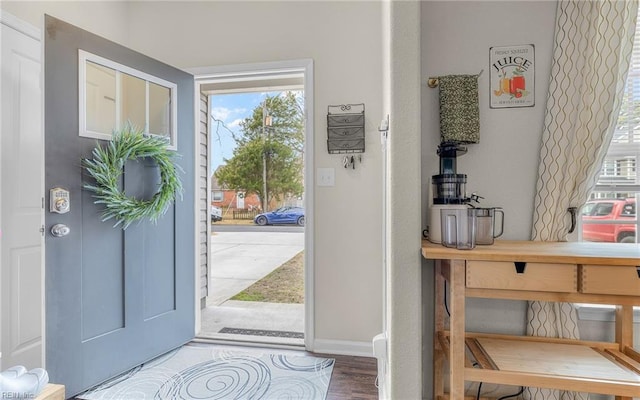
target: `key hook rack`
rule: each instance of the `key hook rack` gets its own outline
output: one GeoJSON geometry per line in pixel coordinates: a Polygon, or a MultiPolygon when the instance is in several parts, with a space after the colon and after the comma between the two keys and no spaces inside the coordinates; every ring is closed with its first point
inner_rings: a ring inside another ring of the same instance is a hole
{"type": "Polygon", "coordinates": [[[329,105],[327,116],[327,129],[328,137],[327,142],[328,154],[334,154],[361,153],[365,152],[365,104],[354,104],[329,105]]]}

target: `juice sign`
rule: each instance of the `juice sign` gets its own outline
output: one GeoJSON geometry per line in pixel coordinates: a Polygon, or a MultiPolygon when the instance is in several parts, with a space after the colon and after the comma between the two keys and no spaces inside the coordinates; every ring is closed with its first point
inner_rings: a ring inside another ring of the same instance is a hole
{"type": "Polygon", "coordinates": [[[522,45],[520,46],[490,47],[490,80],[491,87],[490,94],[491,100],[490,104],[491,108],[521,107],[534,106],[534,45],[522,45]]]}

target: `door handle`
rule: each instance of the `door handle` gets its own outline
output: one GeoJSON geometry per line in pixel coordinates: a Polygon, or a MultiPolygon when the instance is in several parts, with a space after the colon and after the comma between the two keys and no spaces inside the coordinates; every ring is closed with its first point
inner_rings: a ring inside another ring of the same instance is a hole
{"type": "Polygon", "coordinates": [[[51,234],[55,237],[63,237],[69,234],[70,232],[70,228],[64,224],[57,224],[53,226],[52,226],[50,230],[51,234]]]}

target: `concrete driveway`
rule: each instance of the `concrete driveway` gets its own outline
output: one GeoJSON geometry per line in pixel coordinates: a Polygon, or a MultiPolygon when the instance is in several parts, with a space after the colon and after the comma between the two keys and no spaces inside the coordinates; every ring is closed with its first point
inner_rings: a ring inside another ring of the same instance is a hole
{"type": "Polygon", "coordinates": [[[304,249],[304,233],[280,232],[262,232],[250,231],[248,232],[215,232],[211,237],[212,261],[212,269],[210,279],[210,295],[207,302],[207,306],[217,306],[222,304],[230,298],[265,276],[304,249]]]}

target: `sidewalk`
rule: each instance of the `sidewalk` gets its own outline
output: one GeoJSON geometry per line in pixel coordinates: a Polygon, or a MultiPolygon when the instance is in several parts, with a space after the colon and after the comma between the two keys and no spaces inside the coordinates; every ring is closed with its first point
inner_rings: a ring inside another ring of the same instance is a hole
{"type": "Polygon", "coordinates": [[[294,332],[304,332],[304,305],[255,302],[235,301],[229,299],[265,276],[304,249],[304,233],[278,232],[218,232],[211,237],[212,260],[212,271],[210,279],[210,295],[207,299],[207,306],[202,312],[200,337],[221,338],[236,340],[254,340],[266,343],[281,343],[285,341],[290,344],[304,344],[303,339],[286,339],[269,337],[218,333],[223,328],[231,328],[294,332]]]}
{"type": "Polygon", "coordinates": [[[217,306],[222,304],[227,300],[262,278],[304,249],[304,233],[256,232],[218,232],[211,237],[212,263],[209,295],[207,305],[217,306]]]}

